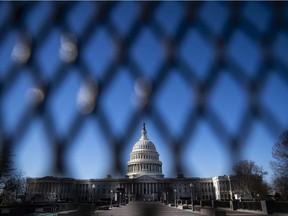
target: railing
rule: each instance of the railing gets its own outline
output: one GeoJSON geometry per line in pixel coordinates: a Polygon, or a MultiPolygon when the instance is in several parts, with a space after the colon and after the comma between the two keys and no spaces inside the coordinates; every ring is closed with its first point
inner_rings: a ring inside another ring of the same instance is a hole
{"type": "Polygon", "coordinates": [[[230,201],[215,201],[214,204],[215,207],[218,208],[230,208],[231,206],[230,205],[230,201]]]}
{"type": "Polygon", "coordinates": [[[201,202],[201,206],[207,206],[212,207],[212,201],[210,200],[204,200],[202,201],[201,202]]]}
{"type": "Polygon", "coordinates": [[[278,202],[272,201],[268,201],[266,202],[267,208],[267,210],[269,214],[276,213],[282,213],[287,214],[288,212],[288,201],[284,202],[283,200],[283,202],[277,201],[278,202]]]}
{"type": "Polygon", "coordinates": [[[262,209],[261,202],[259,201],[243,201],[241,202],[237,202],[233,203],[235,204],[237,209],[249,210],[256,211],[262,211],[262,209]]]}

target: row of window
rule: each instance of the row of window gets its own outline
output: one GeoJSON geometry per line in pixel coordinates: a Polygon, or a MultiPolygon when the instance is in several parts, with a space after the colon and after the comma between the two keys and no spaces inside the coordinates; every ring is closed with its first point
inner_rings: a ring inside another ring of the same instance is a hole
{"type": "Polygon", "coordinates": [[[137,145],[136,144],[135,149],[153,149],[154,151],[154,148],[150,145],[145,145],[141,144],[143,145],[137,145]]]}
{"type": "Polygon", "coordinates": [[[223,181],[219,182],[220,187],[220,191],[229,191],[230,189],[230,185],[229,181],[223,181]]]}
{"type": "Polygon", "coordinates": [[[143,154],[132,154],[130,159],[132,160],[137,159],[150,159],[159,160],[157,156],[155,155],[147,154],[149,155],[143,154]]]}
{"type": "Polygon", "coordinates": [[[155,172],[162,172],[162,169],[160,165],[156,164],[137,164],[135,165],[129,165],[128,170],[128,172],[134,172],[147,171],[152,172],[150,171],[155,172]]]}
{"type": "Polygon", "coordinates": [[[40,182],[38,183],[29,185],[28,190],[28,191],[36,193],[70,193],[71,184],[65,183],[48,183],[40,182]]]}
{"type": "Polygon", "coordinates": [[[221,194],[221,199],[224,200],[230,200],[231,198],[230,194],[221,194]]]}

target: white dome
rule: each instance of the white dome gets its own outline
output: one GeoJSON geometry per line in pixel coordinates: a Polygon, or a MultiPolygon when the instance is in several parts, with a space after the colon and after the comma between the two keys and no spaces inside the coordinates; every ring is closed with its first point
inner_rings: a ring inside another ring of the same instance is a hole
{"type": "Polygon", "coordinates": [[[164,177],[162,173],[162,163],[159,159],[159,155],[153,142],[149,140],[147,136],[147,132],[145,127],[145,123],[144,122],[142,132],[141,130],[142,135],[139,141],[135,143],[135,144],[130,155],[130,159],[128,162],[128,171],[127,176],[130,178],[134,178],[143,175],[147,175],[152,176],[158,178],[162,178],[164,177]]]}
{"type": "Polygon", "coordinates": [[[141,140],[141,139],[137,142],[136,142],[132,150],[132,152],[139,150],[151,150],[156,151],[155,145],[149,140],[148,139],[146,140],[141,140]]]}

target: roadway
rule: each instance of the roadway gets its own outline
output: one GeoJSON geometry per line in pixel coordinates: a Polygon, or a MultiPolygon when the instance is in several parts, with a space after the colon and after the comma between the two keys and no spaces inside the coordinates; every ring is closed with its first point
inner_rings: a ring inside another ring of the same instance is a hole
{"type": "MultiPolygon", "coordinates": [[[[113,209],[107,210],[101,210],[95,211],[94,215],[99,216],[202,216],[196,211],[197,212],[193,212],[190,210],[184,210],[173,207],[165,206],[158,202],[130,202],[130,203],[124,206],[116,207],[111,208],[113,209]]],[[[231,216],[258,216],[262,214],[257,214],[245,212],[232,211],[228,211],[227,210],[226,215],[231,216]]]]}

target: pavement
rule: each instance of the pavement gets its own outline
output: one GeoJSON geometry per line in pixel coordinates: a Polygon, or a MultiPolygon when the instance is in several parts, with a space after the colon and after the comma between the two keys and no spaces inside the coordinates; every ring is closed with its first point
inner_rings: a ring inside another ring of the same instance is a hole
{"type": "MultiPolygon", "coordinates": [[[[157,202],[131,202],[127,204],[128,205],[117,207],[113,207],[112,209],[108,210],[101,210],[95,211],[94,216],[149,216],[203,216],[198,212],[196,211],[192,212],[191,209],[186,210],[180,209],[174,207],[170,207],[166,205],[162,205],[161,203],[157,202]]],[[[248,212],[232,211],[226,211],[226,215],[231,216],[262,216],[261,212],[260,214],[248,212]]]]}
{"type": "Polygon", "coordinates": [[[99,216],[194,216],[198,216],[201,214],[192,213],[191,210],[184,210],[173,207],[165,206],[158,202],[131,202],[127,204],[128,205],[117,207],[113,207],[112,209],[108,210],[101,210],[95,211],[94,215],[99,216]]]}

